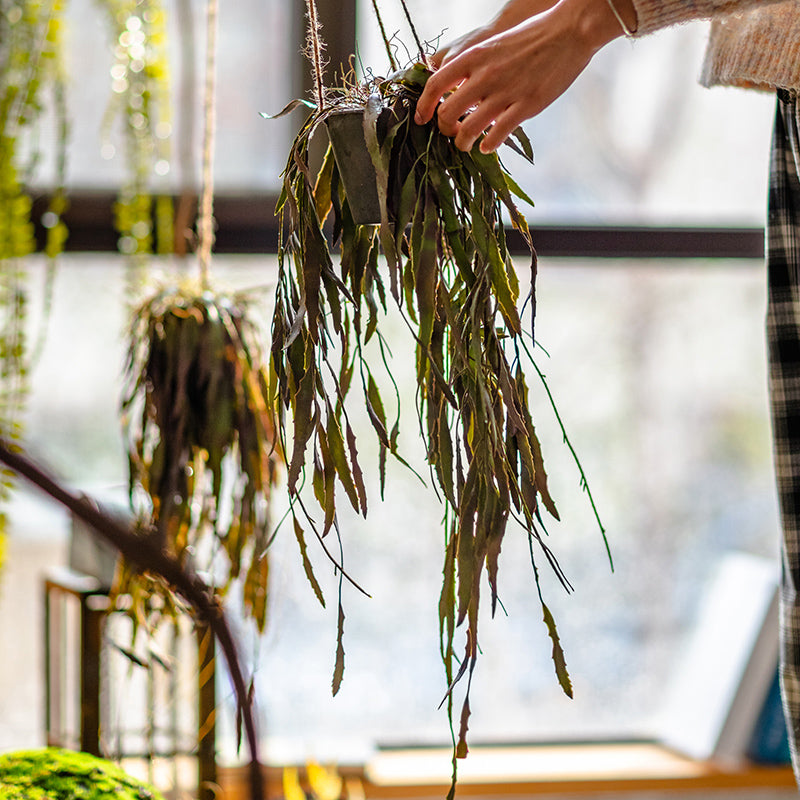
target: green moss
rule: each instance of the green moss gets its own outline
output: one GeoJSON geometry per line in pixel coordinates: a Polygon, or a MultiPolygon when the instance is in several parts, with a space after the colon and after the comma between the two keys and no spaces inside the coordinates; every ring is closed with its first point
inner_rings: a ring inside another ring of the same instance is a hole
{"type": "Polygon", "coordinates": [[[0,800],[163,800],[160,794],[153,788],[131,777],[113,763],[82,753],[50,748],[15,752],[0,755],[0,800]]]}

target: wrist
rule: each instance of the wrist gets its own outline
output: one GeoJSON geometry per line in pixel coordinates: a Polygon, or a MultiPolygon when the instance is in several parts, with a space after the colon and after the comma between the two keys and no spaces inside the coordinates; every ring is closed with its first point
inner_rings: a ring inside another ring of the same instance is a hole
{"type": "Polygon", "coordinates": [[[550,9],[556,4],[558,0],[509,0],[487,26],[496,34],[510,29],[532,17],[550,9]]]}
{"type": "Polygon", "coordinates": [[[585,42],[590,51],[595,52],[611,41],[629,32],[635,32],[637,25],[636,12],[632,0],[560,0],[558,6],[566,13],[571,15],[571,21],[577,33],[585,42]]]}
{"type": "Polygon", "coordinates": [[[627,37],[631,37],[635,35],[638,27],[638,18],[636,10],[632,0],[607,0],[610,9],[617,20],[621,29],[627,37]]]}

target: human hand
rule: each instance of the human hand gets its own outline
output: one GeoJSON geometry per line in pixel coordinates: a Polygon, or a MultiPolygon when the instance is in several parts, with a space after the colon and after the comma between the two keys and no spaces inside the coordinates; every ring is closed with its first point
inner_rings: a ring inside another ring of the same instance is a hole
{"type": "Polygon", "coordinates": [[[436,110],[439,128],[445,135],[453,136],[458,149],[469,151],[481,136],[480,150],[485,153],[493,151],[525,120],[538,114],[564,92],[584,69],[596,51],[623,33],[606,0],[560,0],[554,6],[506,30],[488,37],[442,60],[442,66],[429,79],[417,104],[416,120],[419,125],[428,122],[436,110]]]}
{"type": "Polygon", "coordinates": [[[435,53],[429,59],[432,65],[437,68],[467,49],[517,25],[532,16],[548,9],[554,5],[557,0],[508,0],[499,13],[489,22],[439,47],[435,53]]]}

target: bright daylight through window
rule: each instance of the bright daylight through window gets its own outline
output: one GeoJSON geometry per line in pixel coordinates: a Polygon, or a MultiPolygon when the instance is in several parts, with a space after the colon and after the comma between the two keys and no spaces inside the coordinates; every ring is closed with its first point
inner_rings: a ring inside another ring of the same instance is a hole
{"type": "MultiPolygon", "coordinates": [[[[610,541],[616,569],[612,574],[578,474],[536,375],[528,377],[552,490],[563,520],[547,530],[575,592],[569,595],[548,575],[542,581],[559,628],[576,692],[571,702],[558,690],[524,539],[510,532],[500,559],[502,609],[482,626],[482,656],[473,679],[471,733],[473,743],[652,734],[662,699],[715,568],[726,552],[743,551],[776,560],[779,536],[771,469],[762,324],[765,297],[763,264],[754,260],[624,260],[541,257],[538,276],[537,356],[586,474],[610,541]]],[[[290,527],[283,526],[273,544],[267,635],[246,640],[269,759],[359,760],[381,744],[449,744],[446,715],[438,708],[446,688],[439,652],[437,607],[442,555],[441,505],[415,474],[392,463],[383,503],[378,501],[377,453],[363,447],[373,499],[368,520],[343,515],[340,522],[349,566],[372,597],[345,592],[347,667],[339,696],[329,696],[336,638],[336,603],[322,610],[309,587],[290,527]]],[[[524,209],[536,241],[536,225],[632,225],[760,228],[764,221],[766,162],[774,99],[768,96],[696,86],[706,26],[697,23],[634,43],[621,40],[599,56],[568,95],[525,126],[535,151],[535,166],[526,167],[513,153],[500,153],[537,206],[524,209]]],[[[44,349],[33,369],[26,437],[31,449],[71,484],[105,499],[125,503],[126,469],[118,412],[130,273],[120,255],[66,254],[56,276],[44,349]]],[[[290,122],[264,120],[258,112],[278,112],[297,86],[288,0],[239,0],[223,4],[220,27],[217,181],[219,192],[262,197],[277,192],[291,131],[290,122]]],[[[73,191],[109,190],[121,180],[116,140],[103,136],[111,63],[92,2],[71,0],[68,92],[73,112],[68,183],[73,191]]],[[[27,622],[37,618],[40,570],[66,558],[67,520],[24,490],[13,500],[8,563],[0,583],[0,650],[37,652],[39,637],[27,622]],[[6,620],[25,620],[19,631],[6,620]]],[[[188,122],[200,102],[182,99],[181,92],[200,91],[203,42],[202,4],[170,1],[174,93],[172,156],[161,178],[172,193],[197,184],[196,149],[200,130],[188,122]]],[[[14,696],[0,695],[0,748],[40,743],[40,674],[17,657],[0,663],[0,684],[21,686],[14,696]]],[[[473,0],[411,1],[420,35],[434,43],[483,20],[487,5],[473,0]]],[[[258,313],[266,342],[277,267],[272,254],[217,257],[215,276],[237,287],[264,287],[258,313]]],[[[404,323],[394,318],[387,328],[401,396],[414,405],[414,362],[404,323]]],[[[369,3],[359,0],[357,61],[380,73],[387,67],[369,3]]],[[[413,412],[401,433],[401,450],[424,479],[428,475],[413,412]]],[[[48,301],[42,294],[44,265],[36,258],[31,265],[31,316],[34,327],[48,301]]],[[[397,31],[398,59],[412,51],[402,17],[390,3],[387,28],[397,31]]],[[[219,731],[222,757],[235,762],[235,738],[228,719],[219,731]]],[[[155,258],[153,275],[183,269],[174,259],[155,258]]],[[[321,569],[326,596],[336,598],[337,578],[321,569]]],[[[530,272],[523,258],[517,265],[524,288],[530,272]]],[[[220,698],[231,707],[230,691],[221,676],[220,698]]],[[[369,427],[366,411],[356,425],[369,427]]]]}

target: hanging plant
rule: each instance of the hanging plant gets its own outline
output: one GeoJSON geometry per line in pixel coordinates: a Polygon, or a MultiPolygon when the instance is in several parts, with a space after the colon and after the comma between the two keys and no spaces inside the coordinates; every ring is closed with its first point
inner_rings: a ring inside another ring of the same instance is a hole
{"type": "MultiPolygon", "coordinates": [[[[250,296],[214,291],[210,285],[213,235],[213,162],[215,123],[216,2],[208,3],[208,39],[202,193],[199,221],[198,279],[156,291],[134,310],[129,335],[130,344],[125,370],[126,388],[121,402],[129,450],[131,499],[135,507],[138,495],[146,498],[144,517],[160,547],[183,562],[192,557],[195,567],[210,571],[221,589],[242,578],[244,608],[262,631],[266,620],[271,495],[281,458],[268,397],[267,377],[258,344],[256,327],[250,317],[250,296]],[[216,575],[221,555],[223,574],[216,575]]],[[[116,590],[131,594],[142,613],[133,615],[145,620],[150,596],[160,588],[148,579],[126,571],[116,590]]]]}
{"type": "Polygon", "coordinates": [[[145,256],[154,252],[165,254],[173,252],[173,206],[170,192],[153,192],[154,183],[168,175],[170,164],[170,137],[172,130],[166,24],[166,13],[162,0],[103,0],[112,42],[111,98],[103,120],[104,150],[112,157],[116,150],[111,135],[115,121],[120,123],[127,176],[120,189],[114,208],[115,225],[119,235],[118,248],[123,255],[145,256]]]}
{"type": "MultiPolygon", "coordinates": [[[[480,594],[485,575],[493,611],[498,601],[499,554],[509,526],[518,528],[530,543],[535,581],[539,588],[538,552],[565,588],[572,588],[543,537],[545,513],[558,520],[535,428],[525,369],[532,361],[536,256],[528,226],[514,201],[531,202],[494,154],[461,151],[432,124],[420,126],[413,121],[416,102],[430,73],[424,48],[412,26],[420,61],[398,71],[381,23],[392,75],[329,89],[321,83],[322,45],[314,1],[307,0],[310,56],[316,84],[314,101],[294,101],[282,114],[303,104],[313,109],[290,147],[278,209],[283,232],[279,250],[279,273],[272,329],[272,364],[279,407],[279,427],[288,462],[288,486],[295,530],[304,552],[307,533],[322,541],[336,525],[337,503],[346,502],[359,514],[367,515],[367,495],[349,408],[358,401],[366,410],[380,449],[380,482],[383,489],[387,456],[403,459],[397,448],[399,415],[391,420],[374,365],[390,368],[380,322],[389,302],[396,306],[409,326],[416,353],[417,411],[429,469],[446,511],[443,580],[439,608],[442,653],[448,686],[446,702],[453,727],[453,689],[461,678],[468,678],[454,742],[454,760],[466,756],[470,682],[479,652],[478,618],[480,594]],[[530,250],[531,288],[524,304],[505,234],[504,211],[530,250]],[[309,170],[310,141],[326,123],[333,142],[316,177],[309,170]],[[341,151],[362,149],[372,175],[353,180],[341,151]],[[355,124],[339,145],[334,129],[345,113],[355,113],[355,124]],[[377,216],[355,212],[365,194],[377,199],[377,216]],[[301,490],[308,484],[319,509],[316,515],[301,490]],[[338,257],[331,250],[323,227],[328,219],[338,257]],[[456,647],[456,630],[465,627],[464,650],[456,647]],[[526,308],[530,321],[524,325],[519,307],[526,308]]],[[[572,688],[555,622],[540,590],[541,607],[559,683],[570,697],[572,688]]],[[[334,693],[344,672],[341,598],[334,693]]],[[[506,144],[531,161],[531,144],[521,129],[506,144]]]]}
{"type": "MultiPolygon", "coordinates": [[[[46,299],[41,330],[45,327],[56,259],[63,248],[67,233],[62,217],[67,207],[64,188],[67,130],[61,45],[61,33],[64,4],[59,0],[27,0],[13,3],[0,2],[0,384],[0,436],[11,442],[18,442],[21,436],[30,364],[33,357],[26,339],[29,281],[26,259],[36,248],[31,196],[28,189],[40,161],[38,129],[43,112],[52,106],[56,121],[56,186],[42,220],[46,231],[45,252],[49,259],[44,290],[46,299]]],[[[12,487],[11,475],[3,470],[0,474],[0,564],[2,568],[6,520],[4,507],[12,487]]]]}
{"type": "Polygon", "coordinates": [[[243,576],[245,606],[262,630],[266,618],[267,550],[270,525],[269,506],[279,458],[267,396],[266,378],[247,311],[246,296],[213,294],[196,285],[158,291],[135,310],[129,335],[130,345],[125,373],[127,386],[122,405],[128,432],[131,498],[143,491],[161,547],[183,561],[195,552],[195,561],[209,567],[203,555],[218,549],[226,556],[227,571],[222,584],[243,576]]]}

